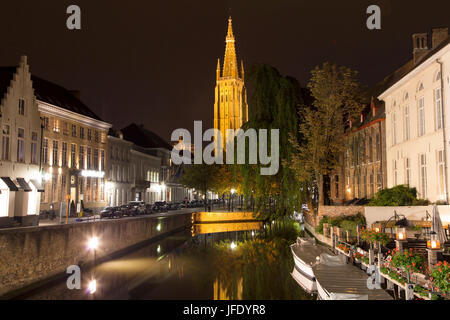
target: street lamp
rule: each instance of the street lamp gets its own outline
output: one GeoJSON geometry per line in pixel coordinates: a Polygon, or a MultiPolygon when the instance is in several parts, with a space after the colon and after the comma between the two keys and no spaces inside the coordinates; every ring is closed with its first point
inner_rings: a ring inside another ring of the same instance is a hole
{"type": "Polygon", "coordinates": [[[236,247],[236,244],[233,242],[231,242],[230,247],[233,251],[236,247]]]}
{"type": "Polygon", "coordinates": [[[234,197],[233,197],[236,190],[233,188],[232,187],[230,191],[231,193],[230,197],[231,199],[230,198],[231,206],[231,211],[233,211],[233,203],[234,197]]]}
{"type": "Polygon", "coordinates": [[[98,247],[99,242],[98,238],[94,236],[94,237],[91,238],[88,242],[88,248],[89,250],[93,250],[95,251],[98,247]]]}
{"type": "Polygon", "coordinates": [[[427,242],[428,264],[430,269],[437,263],[437,252],[440,251],[440,243],[438,235],[435,231],[431,231],[430,234],[430,240],[427,241],[427,242]]]}

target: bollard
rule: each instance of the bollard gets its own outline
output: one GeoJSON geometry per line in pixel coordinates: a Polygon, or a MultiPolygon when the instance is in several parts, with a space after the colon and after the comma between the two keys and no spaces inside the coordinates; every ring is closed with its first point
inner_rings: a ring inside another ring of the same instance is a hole
{"type": "Polygon", "coordinates": [[[329,237],[329,230],[330,232],[329,224],[327,223],[323,223],[323,234],[325,237],[329,237]]]}
{"type": "Polygon", "coordinates": [[[369,256],[369,265],[373,265],[374,263],[374,250],[372,242],[370,243],[369,256]]]}
{"type": "Polygon", "coordinates": [[[337,233],[338,241],[341,242],[343,241],[343,229],[341,227],[337,227],[337,233]]]}
{"type": "Polygon", "coordinates": [[[396,245],[396,249],[398,252],[402,252],[404,248],[404,244],[408,241],[402,240],[395,240],[396,245]]]}
{"type": "Polygon", "coordinates": [[[427,248],[428,262],[428,266],[431,271],[432,266],[433,268],[437,263],[437,254],[438,250],[432,249],[427,248]]]}
{"type": "Polygon", "coordinates": [[[360,245],[360,236],[361,226],[359,225],[357,225],[356,230],[356,237],[357,245],[360,245]]]}
{"type": "Polygon", "coordinates": [[[336,253],[335,248],[336,243],[335,240],[335,231],[334,227],[331,227],[330,232],[331,241],[331,245],[334,253],[335,251],[336,253]]]}

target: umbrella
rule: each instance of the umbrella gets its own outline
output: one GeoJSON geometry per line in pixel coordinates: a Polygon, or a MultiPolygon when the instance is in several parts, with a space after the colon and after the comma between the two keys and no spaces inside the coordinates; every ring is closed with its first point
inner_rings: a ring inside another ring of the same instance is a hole
{"type": "Polygon", "coordinates": [[[446,236],[445,231],[442,224],[437,206],[438,205],[434,205],[433,207],[432,220],[432,226],[431,231],[436,233],[439,241],[443,244],[446,240],[446,236]]]}

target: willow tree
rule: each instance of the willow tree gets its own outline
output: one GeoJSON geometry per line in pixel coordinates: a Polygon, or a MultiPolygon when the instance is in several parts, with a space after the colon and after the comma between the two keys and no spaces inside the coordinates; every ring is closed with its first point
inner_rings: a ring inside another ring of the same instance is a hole
{"type": "MultiPolygon", "coordinates": [[[[268,65],[258,65],[252,67],[250,71],[250,79],[253,90],[253,95],[249,102],[249,121],[242,126],[244,130],[251,128],[256,130],[259,138],[259,129],[279,129],[279,171],[274,175],[260,175],[260,168],[266,166],[261,163],[238,165],[243,182],[243,190],[247,200],[253,199],[255,211],[259,213],[262,219],[271,219],[292,214],[293,210],[298,209],[301,204],[298,193],[299,189],[295,173],[290,167],[285,165],[285,161],[290,158],[295,150],[289,142],[289,136],[297,132],[297,108],[301,102],[301,96],[300,87],[295,79],[283,76],[274,68],[268,65]]],[[[268,134],[268,150],[270,150],[271,138],[268,134]]],[[[248,146],[246,152],[248,157],[248,146]]]]}
{"type": "Polygon", "coordinates": [[[312,72],[312,76],[308,85],[313,100],[312,104],[301,109],[300,116],[303,120],[300,124],[298,129],[304,141],[300,144],[291,141],[297,152],[292,158],[291,168],[295,170],[297,176],[301,182],[316,186],[318,190],[318,204],[324,204],[324,192],[323,187],[324,175],[328,175],[338,166],[339,156],[345,149],[345,141],[344,137],[346,123],[358,117],[364,106],[364,96],[360,85],[357,79],[357,72],[345,67],[338,67],[334,64],[326,62],[320,67],[316,67],[312,72]]]}

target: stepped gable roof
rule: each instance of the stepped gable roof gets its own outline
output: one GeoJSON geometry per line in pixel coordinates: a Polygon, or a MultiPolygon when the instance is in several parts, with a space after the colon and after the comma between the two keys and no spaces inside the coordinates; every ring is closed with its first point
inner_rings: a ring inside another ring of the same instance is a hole
{"type": "Polygon", "coordinates": [[[6,92],[8,87],[9,87],[14,74],[16,71],[17,67],[0,67],[0,100],[3,98],[6,92]]]}

